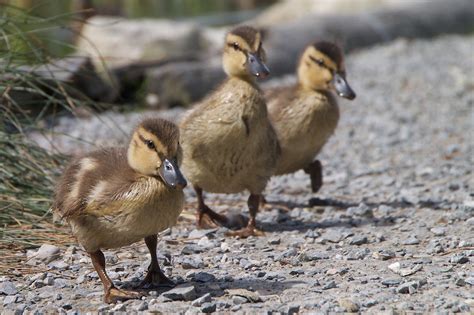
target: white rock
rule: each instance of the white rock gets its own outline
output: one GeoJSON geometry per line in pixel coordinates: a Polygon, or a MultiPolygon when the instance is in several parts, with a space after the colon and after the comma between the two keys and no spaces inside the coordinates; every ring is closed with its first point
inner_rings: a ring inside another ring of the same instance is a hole
{"type": "Polygon", "coordinates": [[[43,244],[34,255],[33,254],[29,260],[30,261],[31,261],[48,264],[50,262],[59,258],[60,252],[60,251],[59,247],[49,244],[43,244]]]}
{"type": "Polygon", "coordinates": [[[100,69],[103,68],[103,61],[109,67],[115,67],[143,61],[150,61],[187,54],[198,51],[202,45],[199,27],[193,23],[187,22],[178,22],[161,19],[137,19],[131,20],[118,17],[95,16],[89,19],[88,23],[84,24],[77,46],[79,52],[84,53],[92,58],[96,67],[100,69]]]}

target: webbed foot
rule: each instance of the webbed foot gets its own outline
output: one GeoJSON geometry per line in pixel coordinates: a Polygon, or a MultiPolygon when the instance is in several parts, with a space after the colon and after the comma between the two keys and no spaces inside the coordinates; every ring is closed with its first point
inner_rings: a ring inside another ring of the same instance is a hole
{"type": "Polygon", "coordinates": [[[124,290],[113,287],[106,292],[106,293],[104,297],[104,302],[107,303],[115,303],[118,301],[123,301],[131,299],[137,299],[142,297],[143,293],[135,291],[124,290]]]}

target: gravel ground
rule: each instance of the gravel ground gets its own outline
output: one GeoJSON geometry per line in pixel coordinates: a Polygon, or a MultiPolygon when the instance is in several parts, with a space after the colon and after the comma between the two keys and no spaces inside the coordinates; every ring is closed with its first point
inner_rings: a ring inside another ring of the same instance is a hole
{"type": "MultiPolygon", "coordinates": [[[[469,313],[474,311],[474,186],[472,174],[473,152],[474,37],[449,36],[431,40],[399,41],[351,54],[347,59],[348,79],[359,97],[353,102],[340,102],[342,114],[339,128],[320,157],[324,167],[324,186],[317,195],[310,193],[309,180],[303,172],[272,179],[266,192],[268,200],[285,204],[289,209],[274,203],[258,215],[260,226],[267,232],[265,237],[242,240],[224,237],[224,230],[194,230],[192,218],[194,200],[192,192],[187,190],[189,203],[177,226],[161,237],[159,245],[160,260],[165,270],[180,285],[172,291],[154,290],[142,299],[109,306],[101,302],[102,288],[88,258],[79,247],[59,248],[42,247],[40,255],[29,259],[29,265],[58,258],[48,264],[49,271],[26,276],[7,275],[0,278],[0,312],[49,311],[68,313],[99,310],[128,311],[149,311],[167,313],[227,312],[232,311],[255,313],[280,312],[286,314],[301,312],[364,312],[373,313],[412,312],[469,313]]],[[[128,247],[106,253],[109,274],[116,284],[131,288],[141,279],[150,259],[143,243],[128,247]]],[[[208,204],[221,211],[237,211],[245,208],[245,195],[207,195],[208,204]]],[[[94,137],[99,138],[100,128],[89,123],[81,123],[81,131],[95,130],[94,137]]],[[[122,124],[136,121],[137,115],[115,118],[122,124]]],[[[294,78],[272,81],[279,85],[294,78]]]]}

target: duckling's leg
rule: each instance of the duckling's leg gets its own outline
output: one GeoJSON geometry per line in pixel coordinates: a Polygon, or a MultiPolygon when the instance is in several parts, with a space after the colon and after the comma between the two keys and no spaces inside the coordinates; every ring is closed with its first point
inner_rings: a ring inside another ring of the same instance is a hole
{"type": "Polygon", "coordinates": [[[256,228],[256,215],[258,211],[261,198],[261,194],[250,194],[248,201],[248,205],[250,217],[247,225],[245,228],[235,231],[231,231],[226,234],[232,236],[236,236],[244,238],[251,236],[263,236],[264,232],[256,228]]]}
{"type": "Polygon", "coordinates": [[[160,268],[158,263],[156,251],[157,245],[157,234],[145,237],[145,242],[149,250],[151,257],[151,262],[148,268],[147,274],[143,281],[140,283],[140,287],[148,286],[171,287],[175,286],[174,282],[164,275],[160,268]]]}
{"type": "Polygon", "coordinates": [[[104,288],[104,303],[113,303],[119,300],[123,300],[139,298],[142,294],[138,292],[118,289],[114,286],[112,281],[108,276],[105,269],[105,258],[103,253],[100,249],[95,252],[89,252],[93,265],[97,273],[103,284],[104,288]]]}
{"type": "Polygon", "coordinates": [[[268,202],[264,196],[262,195],[261,194],[260,204],[260,208],[262,208],[265,210],[270,211],[276,208],[280,209],[287,212],[291,211],[292,209],[286,205],[282,203],[276,202],[268,202]]]}
{"type": "Polygon", "coordinates": [[[305,168],[304,169],[305,172],[310,175],[312,191],[315,193],[320,189],[323,183],[322,170],[322,165],[320,161],[319,160],[315,160],[309,165],[305,168]]]}
{"type": "Polygon", "coordinates": [[[198,201],[197,222],[197,226],[200,228],[216,227],[212,225],[213,224],[223,226],[228,226],[228,221],[226,217],[215,212],[207,206],[204,202],[203,193],[202,188],[198,187],[199,186],[194,186],[198,201]],[[209,222],[211,222],[211,226],[210,226],[209,222]]]}

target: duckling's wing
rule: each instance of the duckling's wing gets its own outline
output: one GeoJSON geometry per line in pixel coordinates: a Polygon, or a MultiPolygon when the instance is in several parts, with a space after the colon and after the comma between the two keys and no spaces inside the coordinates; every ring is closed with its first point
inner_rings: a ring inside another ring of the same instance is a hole
{"type": "Polygon", "coordinates": [[[74,159],[66,169],[56,188],[56,194],[55,201],[52,208],[54,212],[64,218],[91,212],[92,210],[96,214],[101,212],[104,205],[108,202],[116,199],[123,194],[126,189],[134,182],[135,174],[126,161],[126,148],[111,148],[109,149],[102,149],[74,159]]]}
{"type": "Polygon", "coordinates": [[[215,143],[219,143],[226,139],[229,141],[229,134],[239,138],[240,132],[245,133],[245,127],[241,119],[242,113],[242,109],[234,103],[237,101],[224,93],[217,93],[194,107],[183,119],[180,125],[181,141],[185,155],[194,158],[207,155],[210,149],[215,147],[215,143]]]}

